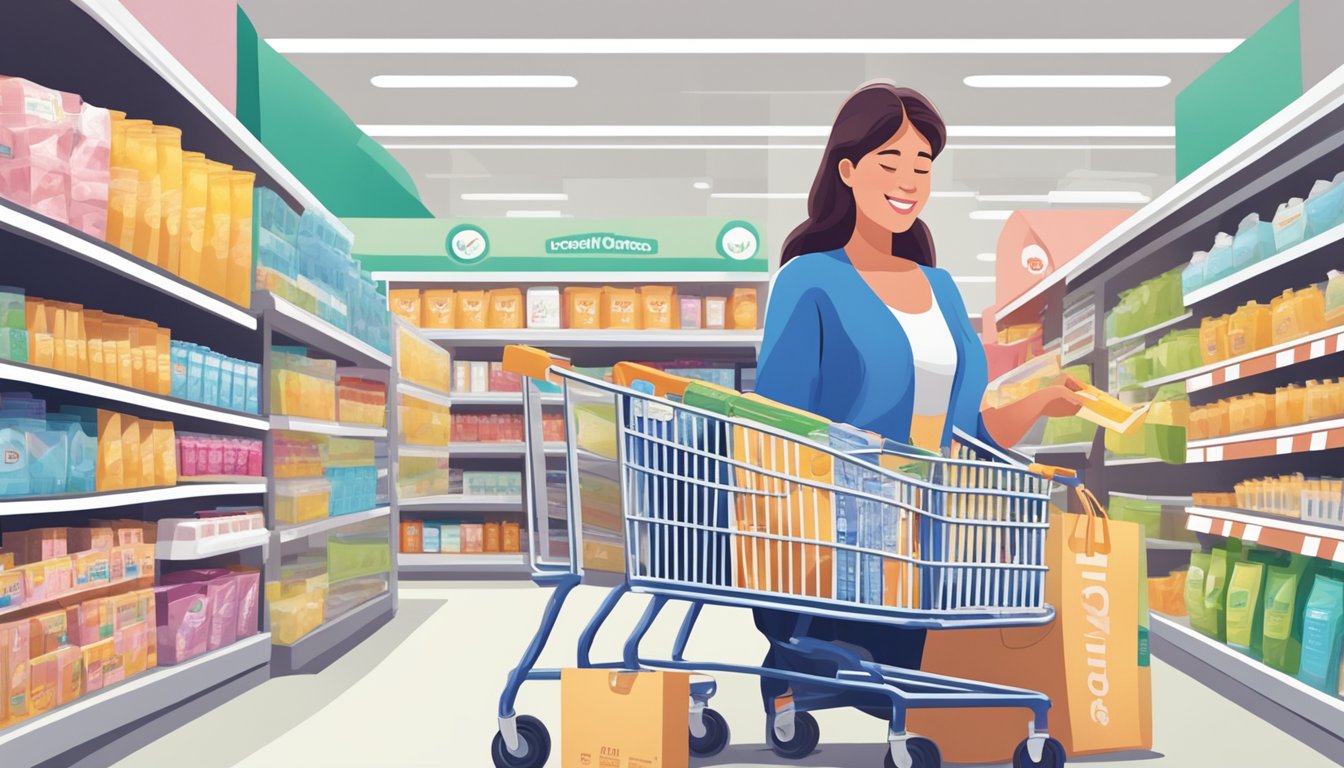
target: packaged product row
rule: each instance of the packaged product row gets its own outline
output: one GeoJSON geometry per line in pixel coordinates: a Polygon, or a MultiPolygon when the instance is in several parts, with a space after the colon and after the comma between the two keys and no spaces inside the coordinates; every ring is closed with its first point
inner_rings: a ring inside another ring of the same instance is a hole
{"type": "Polygon", "coordinates": [[[329,421],[337,420],[337,363],[333,360],[308,356],[308,349],[300,346],[271,346],[271,400],[269,407],[270,413],[329,421]]]}
{"type": "Polygon", "coordinates": [[[455,468],[450,471],[449,481],[453,488],[452,492],[472,496],[521,497],[523,482],[521,473],[516,471],[459,470],[455,468]]]}
{"type": "Polygon", "coordinates": [[[202,434],[182,433],[177,436],[177,443],[179,474],[183,477],[262,477],[262,440],[202,434]]]}
{"type": "Polygon", "coordinates": [[[209,159],[199,152],[183,151],[183,131],[84,103],[78,95],[56,91],[19,78],[0,77],[0,134],[10,150],[0,171],[0,195],[50,218],[68,224],[245,308],[250,302],[254,174],[209,159]]]}
{"type": "Polygon", "coordinates": [[[1181,464],[1185,462],[1189,435],[1191,410],[1183,381],[1159,387],[1152,400],[1131,428],[1125,431],[1106,429],[1104,443],[1107,452],[1118,457],[1147,457],[1168,463],[1181,464]]]}
{"type": "MultiPolygon", "coordinates": [[[[0,497],[85,493],[103,489],[98,463],[98,415],[88,409],[62,406],[59,413],[47,413],[46,402],[26,393],[0,392],[0,447],[6,459],[0,466],[0,497]]],[[[150,485],[153,485],[153,467],[151,462],[150,485]]],[[[140,436],[138,430],[134,436],[137,446],[140,436]]]]}
{"type": "Polygon", "coordinates": [[[1185,311],[1181,280],[1181,269],[1178,268],[1149,279],[1132,288],[1120,292],[1116,306],[1105,314],[1105,331],[1107,340],[1131,336],[1181,316],[1185,311]]]}
{"type": "Polygon", "coordinates": [[[344,227],[323,213],[312,211],[297,213],[274,191],[263,187],[258,189],[255,202],[256,287],[276,295],[385,352],[390,352],[390,319],[387,300],[369,273],[362,270],[352,255],[353,238],[344,227]]]}
{"type": "MultiPolygon", "coordinates": [[[[505,370],[500,362],[453,360],[452,365],[452,389],[453,393],[476,394],[495,392],[520,392],[522,387],[522,376],[505,370]]],[[[679,360],[641,363],[644,365],[686,378],[712,383],[722,387],[733,388],[737,386],[739,373],[736,365],[698,359],[677,359],[679,360]]],[[[612,382],[612,367],[574,367],[575,371],[594,378],[612,382]]],[[[543,392],[559,392],[559,387],[549,382],[536,381],[537,388],[543,392]]]]}
{"type": "Polygon", "coordinates": [[[171,330],[144,320],[92,310],[78,304],[53,301],[25,295],[22,288],[0,287],[0,358],[87,377],[140,390],[240,411],[257,412],[257,365],[215,353],[206,347],[171,339],[171,330]]]}
{"type": "Polygon", "coordinates": [[[1294,340],[1344,323],[1344,275],[1332,269],[1326,283],[1311,285],[1299,290],[1287,290],[1266,305],[1250,301],[1231,314],[1202,320],[1199,332],[1200,358],[1204,364],[1212,364],[1294,340]]]}
{"type": "Polygon", "coordinates": [[[1344,573],[1323,560],[1244,546],[1233,538],[1225,546],[1193,553],[1185,584],[1185,607],[1192,627],[1201,633],[1332,696],[1344,695],[1340,688],[1341,649],[1344,644],[1344,573]]]}
{"type": "Polygon", "coordinates": [[[380,381],[345,375],[338,375],[336,412],[337,420],[343,423],[382,427],[386,426],[387,404],[387,385],[380,381]]]}
{"type": "Polygon", "coordinates": [[[1123,495],[1111,494],[1106,514],[1112,519],[1140,524],[1145,538],[1182,542],[1196,542],[1196,535],[1186,528],[1186,516],[1184,507],[1169,507],[1153,501],[1123,495]]]}
{"type": "Polygon", "coordinates": [[[375,508],[377,504],[377,471],[374,442],[368,440],[279,431],[273,437],[275,484],[275,516],[277,522],[291,525],[375,508]]]}
{"type": "Polygon", "coordinates": [[[11,613],[21,608],[58,601],[70,594],[120,582],[152,577],[155,572],[154,525],[136,521],[105,521],[91,520],[88,527],[68,528],[63,527],[8,531],[4,535],[4,547],[0,552],[0,614],[11,613]]]}
{"type": "Polygon", "coordinates": [[[417,446],[438,446],[447,445],[451,438],[451,414],[448,406],[416,398],[405,394],[399,396],[399,409],[398,424],[400,431],[399,438],[403,444],[417,446]]]}
{"type": "Polygon", "coordinates": [[[501,362],[468,361],[456,360],[452,362],[452,391],[456,393],[521,392],[523,378],[518,374],[504,370],[501,362]]]}
{"type": "Polygon", "coordinates": [[[468,554],[493,553],[521,553],[524,545],[520,524],[516,522],[471,522],[451,521],[443,522],[427,521],[402,521],[400,529],[400,552],[411,554],[461,553],[468,554]]]}
{"type": "Polygon", "coordinates": [[[755,288],[734,288],[729,296],[704,296],[682,294],[673,286],[645,286],[638,288],[575,286],[563,288],[550,286],[526,288],[503,288],[491,290],[395,289],[388,294],[393,313],[420,327],[430,329],[717,329],[754,330],[758,322],[757,292],[755,288]]]}
{"type": "Polygon", "coordinates": [[[215,538],[254,531],[263,531],[266,527],[264,515],[257,507],[230,507],[197,511],[192,518],[162,518],[157,521],[157,541],[178,542],[187,544],[204,542],[215,538]]]}
{"type": "Polygon", "coordinates": [[[1307,478],[1299,473],[1285,476],[1248,479],[1236,484],[1232,493],[1220,492],[1198,492],[1193,495],[1193,504],[1200,506],[1243,509],[1344,528],[1344,481],[1337,478],[1307,478]]]}
{"type": "Polygon", "coordinates": [[[450,494],[451,483],[448,458],[436,456],[399,456],[396,476],[396,486],[398,499],[404,502],[413,499],[450,494]]]}
{"type": "Polygon", "coordinates": [[[1337,418],[1344,416],[1344,379],[1329,381],[1309,381],[1304,385],[1290,385],[1277,388],[1274,393],[1254,393],[1218,401],[1208,405],[1192,408],[1190,412],[1190,439],[1204,439],[1310,423],[1337,418]]]}
{"type": "Polygon", "coordinates": [[[1262,221],[1259,212],[1247,214],[1240,222],[1235,237],[1224,232],[1218,232],[1209,251],[1196,251],[1181,277],[1183,292],[1188,293],[1236,273],[1254,264],[1344,223],[1344,172],[1340,172],[1330,180],[1316,180],[1306,199],[1294,198],[1279,205],[1271,222],[1262,221]]]}
{"type": "Polygon", "coordinates": [[[449,352],[435,344],[426,340],[404,327],[397,327],[398,355],[397,365],[400,377],[406,381],[426,388],[436,392],[447,393],[450,389],[450,379],[452,364],[449,352]]]}
{"type": "Polygon", "coordinates": [[[164,665],[178,664],[256,634],[259,626],[260,571],[242,566],[232,566],[227,568],[202,568],[165,573],[160,578],[161,586],[155,588],[156,620],[161,645],[159,664],[164,665]]]}
{"type": "MultiPolygon", "coordinates": [[[[524,441],[524,426],[522,413],[459,413],[451,419],[451,442],[456,443],[515,443],[524,441]]],[[[565,438],[565,429],[563,416],[558,413],[543,413],[543,441],[548,442],[563,442],[565,438]]]]}
{"type": "Polygon", "coordinates": [[[391,544],[386,521],[375,520],[351,526],[350,530],[328,536],[321,544],[294,555],[286,555],[281,564],[279,579],[265,584],[270,612],[273,643],[291,645],[325,623],[388,590],[387,576],[391,569],[391,544]]]}

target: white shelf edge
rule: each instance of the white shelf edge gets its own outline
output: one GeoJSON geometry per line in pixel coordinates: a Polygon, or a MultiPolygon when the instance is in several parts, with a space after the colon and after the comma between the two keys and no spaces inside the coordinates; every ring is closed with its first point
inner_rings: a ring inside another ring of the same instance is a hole
{"type": "Polygon", "coordinates": [[[275,532],[276,536],[281,543],[287,543],[298,539],[370,520],[390,516],[390,506],[381,506],[370,510],[329,517],[307,523],[291,526],[277,527],[275,532]]]}
{"type": "Polygon", "coordinates": [[[1135,236],[1152,228],[1154,224],[1170,216],[1252,163],[1273,151],[1308,126],[1323,118],[1344,103],[1344,66],[1333,71],[1305,93],[1236,142],[1202,165],[1128,218],[1074,258],[1047,276],[995,313],[996,322],[1001,324],[1061,281],[1068,283],[1077,274],[1081,274],[1107,258],[1135,236]]]}
{"type": "MultiPolygon", "coordinates": [[[[526,442],[503,442],[501,443],[451,443],[444,447],[446,453],[465,457],[482,456],[521,456],[526,454],[527,450],[526,442]]],[[[549,455],[565,455],[565,442],[546,442],[544,448],[544,454],[549,455]]],[[[398,449],[406,456],[406,449],[414,449],[422,446],[402,446],[398,449]]]]}
{"type": "Polygon", "coordinates": [[[204,86],[117,0],[75,0],[84,10],[191,103],[229,139],[242,150],[269,176],[308,210],[322,213],[335,220],[318,198],[285,166],[204,86]]]}
{"type": "Polygon", "coordinates": [[[1069,443],[1049,445],[1045,444],[1032,444],[1015,446],[1012,450],[1029,456],[1041,453],[1055,453],[1084,454],[1092,449],[1093,442],[1075,442],[1069,443]]]}
{"type": "Polygon", "coordinates": [[[1123,466],[1165,463],[1160,459],[1149,457],[1126,457],[1124,458],[1115,458],[1105,459],[1104,466],[1123,466]]]}
{"type": "Polygon", "coordinates": [[[163,561],[191,561],[266,546],[270,538],[270,531],[264,529],[214,536],[195,541],[156,541],[156,559],[163,561]]]}
{"type": "Polygon", "coordinates": [[[526,565],[527,553],[404,553],[398,552],[398,566],[411,565],[451,565],[455,564],[498,565],[526,565]]]}
{"type": "Polygon", "coordinates": [[[269,424],[272,430],[292,431],[343,437],[372,438],[386,438],[388,433],[385,428],[289,416],[271,415],[269,424]]]}
{"type": "Polygon", "coordinates": [[[1246,267],[1211,284],[1204,286],[1184,295],[1183,300],[1187,307],[1193,306],[1247,281],[1304,257],[1311,255],[1339,241],[1344,239],[1344,225],[1338,225],[1330,229],[1268,258],[1246,267]]]}
{"type": "Polygon", "coordinates": [[[1199,545],[1194,542],[1171,541],[1152,537],[1145,538],[1145,548],[1150,550],[1173,551],[1195,551],[1199,549],[1199,545]]]}
{"type": "Polygon", "coordinates": [[[266,494],[268,484],[263,480],[234,483],[195,483],[187,482],[171,487],[106,492],[49,497],[24,497],[0,500],[0,517],[29,514],[45,514],[84,511],[167,501],[224,496],[266,494]]]}
{"type": "Polygon", "coordinates": [[[398,500],[398,507],[403,510],[419,507],[436,507],[446,509],[470,509],[474,508],[487,509],[496,508],[523,509],[524,502],[522,496],[468,496],[461,494],[443,494],[435,496],[415,497],[398,500]]]}
{"type": "Polygon", "coordinates": [[[394,283],[443,283],[447,284],[468,283],[599,283],[603,284],[646,283],[767,283],[771,280],[770,272],[718,272],[712,271],[682,272],[668,271],[619,273],[607,272],[576,272],[554,271],[532,272],[475,272],[463,271],[376,271],[372,273],[373,280],[394,283]]]}
{"type": "MultiPolygon", "coordinates": [[[[1333,326],[1322,331],[1232,358],[1169,376],[1150,380],[1139,384],[1140,387],[1149,388],[1191,379],[1252,360],[1309,345],[1313,342],[1325,339],[1332,336],[1344,334],[1344,326],[1333,326]]],[[[1339,350],[1344,353],[1344,344],[1339,350]]]]}
{"type": "Polygon", "coordinates": [[[69,252],[100,265],[112,272],[118,273],[170,296],[250,330],[257,329],[257,319],[247,311],[155,269],[134,257],[51,224],[8,202],[0,204],[0,226],[28,235],[36,240],[69,252]]]}
{"type": "Polygon", "coordinates": [[[479,330],[424,330],[426,338],[442,345],[504,345],[524,342],[547,343],[563,346],[611,345],[626,348],[681,346],[696,347],[746,347],[760,344],[763,337],[762,331],[700,330],[579,330],[572,329],[483,329],[479,330]]]}
{"type": "MultiPolygon", "coordinates": [[[[522,401],[522,392],[494,392],[476,393],[466,392],[464,393],[455,393],[449,398],[452,405],[516,405],[521,407],[522,401]]],[[[559,393],[545,393],[540,395],[541,402],[546,405],[559,404],[563,402],[563,395],[559,393]]]]}
{"type": "Polygon", "coordinates": [[[336,327],[326,321],[267,291],[258,291],[253,294],[253,311],[261,312],[272,310],[281,316],[298,323],[339,345],[342,349],[325,348],[320,351],[330,354],[343,355],[350,350],[385,367],[390,368],[392,363],[391,356],[378,350],[347,332],[336,327]]]}
{"type": "Polygon", "coordinates": [[[416,458],[431,458],[450,457],[452,453],[451,446],[426,446],[406,444],[399,444],[396,449],[398,459],[407,457],[416,458]]]}
{"type": "Polygon", "coordinates": [[[1188,442],[1187,448],[1191,449],[1215,447],[1267,439],[1276,439],[1282,437],[1288,437],[1322,431],[1336,429],[1344,427],[1344,417],[1330,420],[1301,424],[1261,431],[1240,433],[1188,442]]]}
{"type": "Polygon", "coordinates": [[[1192,496],[1175,496],[1147,495],[1116,491],[1110,491],[1109,496],[1125,498],[1146,501],[1166,506],[1189,506],[1192,501],[1192,496]]]}
{"type": "Polygon", "coordinates": [[[1344,528],[1306,522],[1292,518],[1250,513],[1232,509],[1197,506],[1186,507],[1187,514],[1269,528],[1331,540],[1344,541],[1344,528]]]}
{"type": "Polygon", "coordinates": [[[1179,316],[1155,325],[1139,332],[1125,336],[1107,339],[1105,343],[1106,347],[1111,348],[1132,341],[1145,338],[1149,335],[1178,324],[1193,317],[1192,311],[1187,311],[1179,316]]]}
{"type": "Polygon", "coordinates": [[[398,381],[397,388],[398,393],[436,404],[452,407],[453,397],[447,393],[436,392],[422,386],[403,381],[398,381]]]}
{"type": "Polygon", "coordinates": [[[132,406],[156,410],[163,413],[206,420],[262,431],[270,429],[267,420],[253,414],[216,408],[180,400],[55,370],[40,368],[8,361],[0,361],[0,380],[12,381],[89,396],[132,406]]]}

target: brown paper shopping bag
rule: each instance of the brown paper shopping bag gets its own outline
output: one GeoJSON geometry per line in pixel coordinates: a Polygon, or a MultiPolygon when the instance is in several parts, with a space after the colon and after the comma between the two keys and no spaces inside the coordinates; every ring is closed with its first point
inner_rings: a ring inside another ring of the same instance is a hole
{"type": "Polygon", "coordinates": [[[689,674],[669,672],[618,672],[609,670],[568,668],[561,672],[562,731],[561,736],[562,768],[588,768],[640,766],[656,766],[660,768],[686,768],[689,760],[688,710],[689,706],[689,674]]]}
{"type": "MultiPolygon", "coordinates": [[[[1055,620],[1042,627],[940,631],[929,633],[923,663],[924,671],[1042,691],[1052,699],[1048,732],[1062,743],[1069,755],[1151,748],[1151,681],[1146,638],[1146,621],[1140,621],[1139,585],[1146,589],[1142,528],[1137,524],[1108,520],[1098,504],[1086,493],[1085,514],[1052,513],[1047,552],[1047,600],[1058,611],[1055,620]]],[[[1005,762],[1026,735],[1031,713],[1023,709],[911,710],[909,730],[934,739],[948,762],[1005,762]]]]}

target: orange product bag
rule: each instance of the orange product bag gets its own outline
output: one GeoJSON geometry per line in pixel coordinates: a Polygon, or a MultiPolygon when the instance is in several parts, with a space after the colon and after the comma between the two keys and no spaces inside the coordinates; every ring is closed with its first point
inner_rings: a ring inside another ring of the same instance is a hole
{"type": "Polygon", "coordinates": [[[94,311],[85,311],[84,326],[89,369],[88,376],[94,379],[107,381],[103,365],[103,351],[102,344],[103,324],[102,313],[94,311]]]}
{"type": "Polygon", "coordinates": [[[227,289],[227,279],[232,231],[232,166],[207,160],[208,173],[207,184],[207,213],[205,223],[204,249],[202,255],[200,287],[222,297],[227,289]]]}
{"type": "Polygon", "coordinates": [[[208,205],[209,167],[203,154],[194,152],[183,152],[182,157],[182,172],[183,178],[179,249],[180,253],[177,272],[182,278],[193,284],[200,285],[205,243],[206,223],[208,205]]]}
{"type": "Polygon", "coordinates": [[[179,273],[182,208],[183,178],[181,130],[171,126],[154,126],[161,193],[159,247],[157,262],[161,267],[174,274],[179,273]]]}
{"type": "Polygon", "coordinates": [[[758,326],[758,312],[757,293],[755,288],[735,288],[730,298],[730,308],[731,328],[737,330],[755,330],[758,326]]]}
{"type": "Polygon", "coordinates": [[[634,330],[642,328],[642,321],[638,294],[634,289],[606,287],[602,289],[601,314],[601,327],[605,329],[634,330]]]}
{"type": "Polygon", "coordinates": [[[569,287],[564,290],[562,305],[563,314],[562,324],[566,329],[598,329],[602,327],[602,290],[591,287],[569,287]]]}
{"type": "MultiPolygon", "coordinates": [[[[1047,600],[1058,612],[1052,623],[1037,627],[950,630],[929,632],[922,668],[926,672],[1041,691],[1051,698],[1049,734],[1060,740],[1069,756],[1152,748],[1151,681],[1147,636],[1146,554],[1141,524],[1108,520],[1098,504],[1087,514],[1052,513],[1047,542],[1047,600]]],[[[971,708],[910,711],[908,729],[935,740],[947,762],[1007,762],[1026,734],[1031,715],[1024,709],[971,708]]]]}
{"type": "Polygon", "coordinates": [[[49,325],[46,302],[39,298],[27,297],[25,301],[26,322],[29,339],[29,363],[38,367],[53,368],[55,364],[55,337],[49,325]]]}
{"type": "Polygon", "coordinates": [[[129,252],[134,240],[134,228],[138,175],[126,160],[126,113],[109,109],[111,142],[109,163],[108,220],[105,239],[110,245],[129,252]]]}
{"type": "Polygon", "coordinates": [[[457,301],[456,318],[457,327],[461,329],[482,329],[486,328],[487,308],[485,291],[473,290],[471,291],[457,291],[456,296],[457,301]]]}
{"type": "Polygon", "coordinates": [[[161,185],[158,162],[158,147],[153,126],[147,123],[143,125],[130,125],[127,129],[127,163],[137,172],[137,196],[134,235],[131,252],[136,257],[154,264],[158,264],[161,221],[161,185]]]}
{"type": "Polygon", "coordinates": [[[393,289],[388,292],[389,307],[393,314],[403,318],[413,325],[421,326],[421,291],[417,289],[393,289]]]}
{"type": "Polygon", "coordinates": [[[488,295],[488,310],[487,327],[495,329],[522,329],[525,323],[523,298],[520,289],[516,288],[492,289],[488,295]]]}
{"type": "Polygon", "coordinates": [[[118,413],[100,409],[97,413],[98,422],[96,479],[95,484],[98,491],[111,491],[125,489],[125,465],[122,448],[123,416],[118,413]]]}
{"type": "Polygon", "coordinates": [[[253,193],[255,181],[255,173],[235,170],[230,175],[231,208],[230,213],[230,241],[225,282],[221,293],[232,303],[245,308],[250,307],[253,263],[253,193]]]}
{"type": "Polygon", "coordinates": [[[639,292],[644,329],[672,329],[679,327],[679,318],[677,310],[677,297],[675,288],[667,286],[643,286],[639,292]]]}
{"type": "Polygon", "coordinates": [[[582,669],[568,668],[561,671],[561,768],[587,768],[648,766],[662,768],[687,768],[689,760],[688,728],[689,674],[677,672],[620,672],[602,669],[582,669]]]}
{"type": "Polygon", "coordinates": [[[455,307],[456,302],[455,293],[452,289],[428,289],[423,291],[420,300],[420,312],[419,325],[424,328],[439,329],[454,329],[455,307]]]}

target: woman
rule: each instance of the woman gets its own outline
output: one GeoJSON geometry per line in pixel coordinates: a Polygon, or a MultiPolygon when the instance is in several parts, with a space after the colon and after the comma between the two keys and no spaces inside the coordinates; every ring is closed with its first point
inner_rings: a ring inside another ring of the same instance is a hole
{"type": "MultiPolygon", "coordinates": [[[[1062,383],[1001,408],[981,408],[988,381],[985,354],[950,273],[937,268],[931,232],[919,216],[931,194],[932,165],[946,144],[946,127],[931,103],[916,91],[877,81],[858,88],[839,110],[809,197],[808,217],[787,239],[770,293],[756,391],[773,400],[934,451],[949,445],[953,427],[992,443],[1015,445],[1039,417],[1076,414],[1081,404],[1074,392],[1062,383]]],[[[880,664],[918,669],[926,632],[853,621],[813,619],[807,635],[848,645],[880,664]]],[[[795,630],[796,615],[757,609],[756,626],[771,639],[786,643],[795,630]]],[[[826,674],[830,671],[773,644],[765,666],[826,674]]],[[[761,679],[768,713],[774,698],[788,690],[784,681],[761,679]]],[[[868,711],[886,719],[890,709],[877,700],[868,711]]]]}

